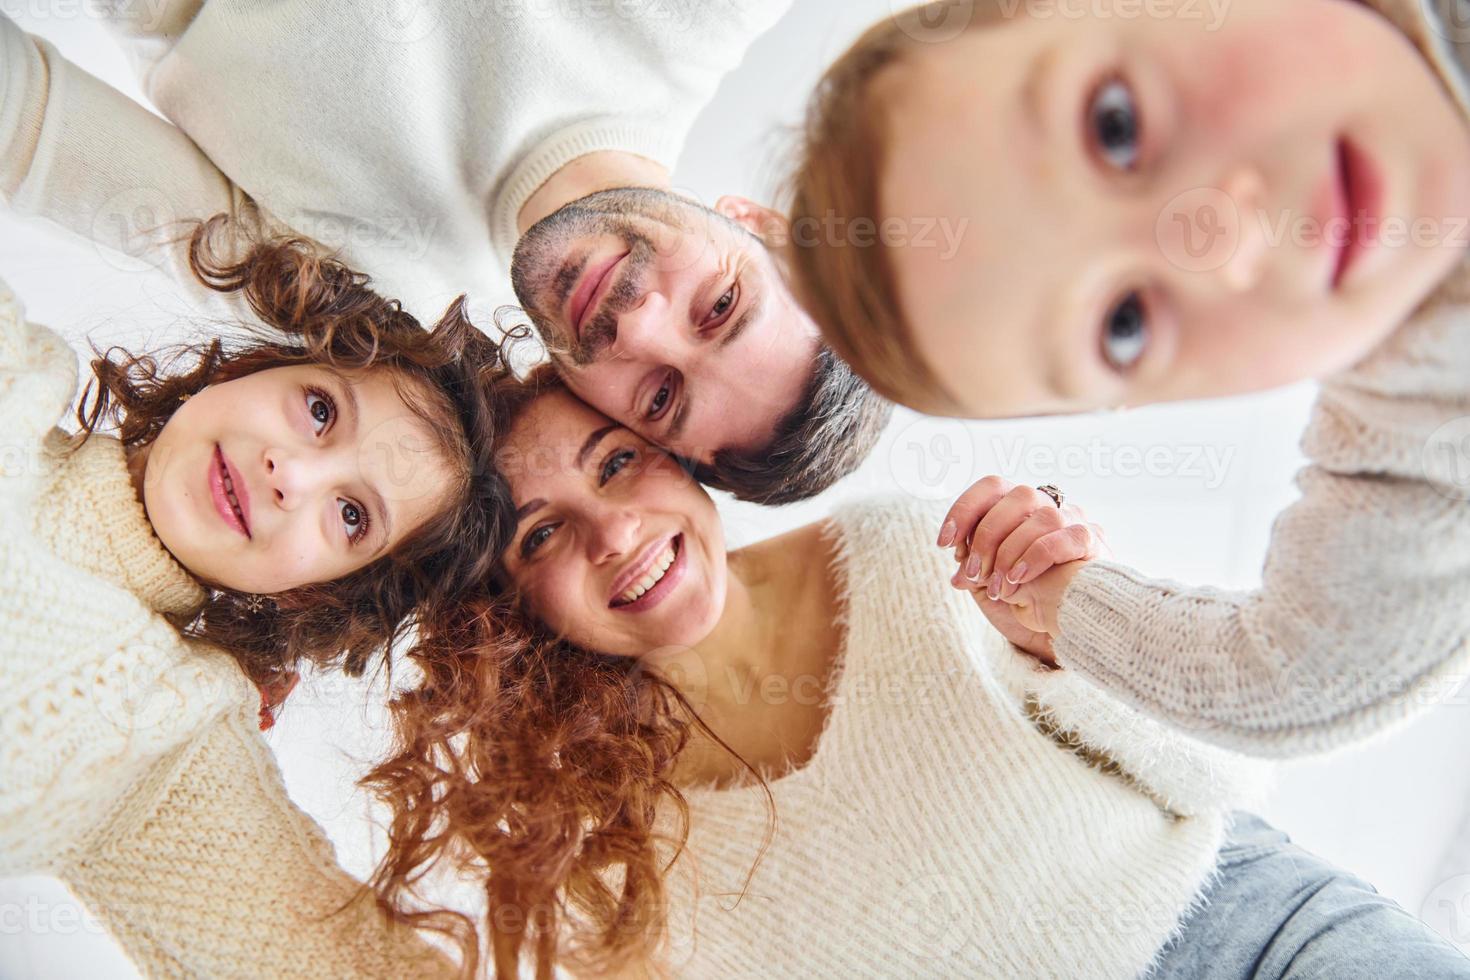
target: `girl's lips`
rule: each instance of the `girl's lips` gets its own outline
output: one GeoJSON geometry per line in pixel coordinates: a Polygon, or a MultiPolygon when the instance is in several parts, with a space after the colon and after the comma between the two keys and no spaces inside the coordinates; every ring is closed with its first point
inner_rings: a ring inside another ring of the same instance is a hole
{"type": "Polygon", "coordinates": [[[1333,290],[1339,289],[1345,278],[1365,252],[1377,244],[1383,193],[1383,178],[1373,162],[1356,144],[1344,138],[1339,140],[1337,148],[1337,200],[1342,210],[1340,219],[1346,223],[1345,237],[1338,228],[1329,231],[1329,239],[1338,249],[1332,280],[1333,290]]]}
{"type": "Polygon", "coordinates": [[[597,308],[597,304],[611,284],[612,278],[611,274],[629,253],[625,252],[618,255],[612,256],[595,266],[590,264],[584,271],[577,287],[570,298],[568,309],[568,322],[573,336],[580,340],[583,324],[588,314],[597,308]]]}
{"type": "Polygon", "coordinates": [[[681,533],[671,540],[676,557],[660,580],[635,601],[625,604],[610,604],[610,608],[619,613],[641,613],[654,608],[666,599],[684,576],[687,569],[683,544],[683,537],[681,533]]]}
{"type": "Polygon", "coordinates": [[[210,496],[216,511],[226,524],[248,539],[252,536],[249,530],[249,509],[248,496],[243,479],[237,470],[224,455],[221,448],[216,445],[208,473],[210,496]],[[231,491],[236,499],[231,501],[231,491]]]}

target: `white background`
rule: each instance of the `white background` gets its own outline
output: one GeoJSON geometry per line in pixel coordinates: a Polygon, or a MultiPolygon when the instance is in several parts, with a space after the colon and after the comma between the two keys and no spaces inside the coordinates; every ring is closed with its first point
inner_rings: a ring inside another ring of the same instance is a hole
{"type": "MultiPolygon", "coordinates": [[[[1149,573],[1238,588],[1256,584],[1272,516],[1293,497],[1291,475],[1300,462],[1295,446],[1313,392],[1305,386],[1262,397],[1050,421],[995,423],[937,422],[899,413],[880,447],[860,472],[819,500],[775,511],[722,502],[733,546],[818,518],[837,500],[886,490],[949,498],[977,477],[996,471],[1021,482],[1056,482],[1108,529],[1115,555],[1149,573]]],[[[1453,938],[1470,942],[1470,918],[1463,914],[1470,850],[1456,847],[1470,775],[1463,761],[1470,720],[1463,694],[1406,729],[1364,748],[1284,768],[1263,813],[1302,844],[1368,879],[1453,938]]],[[[674,180],[709,203],[724,192],[770,199],[786,135],[818,73],[863,27],[891,9],[883,0],[841,3],[799,0],[790,14],[756,44],[698,121],[674,180]]],[[[75,341],[122,342],[134,349],[189,336],[191,313],[168,280],[49,229],[0,212],[0,273],[26,301],[33,318],[58,328],[75,341]]],[[[374,835],[363,798],[353,790],[357,759],[367,759],[382,728],[376,692],[339,678],[317,678],[297,691],[271,737],[296,801],[327,827],[347,868],[364,875],[375,860],[374,835]]],[[[136,977],[116,946],[59,883],[39,877],[0,881],[0,977],[136,977]]],[[[94,20],[75,6],[28,0],[0,0],[0,9],[58,45],[67,58],[141,99],[121,55],[94,20]]]]}

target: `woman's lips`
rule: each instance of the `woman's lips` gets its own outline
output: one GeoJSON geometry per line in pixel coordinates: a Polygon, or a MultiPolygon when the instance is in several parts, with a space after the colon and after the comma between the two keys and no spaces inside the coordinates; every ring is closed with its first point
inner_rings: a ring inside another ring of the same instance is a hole
{"type": "Polygon", "coordinates": [[[625,252],[611,257],[596,265],[589,264],[570,298],[568,308],[568,322],[573,336],[580,340],[584,322],[590,312],[596,310],[598,303],[611,284],[613,271],[629,253],[625,252]]]}
{"type": "Polygon", "coordinates": [[[216,445],[208,475],[210,494],[215,510],[226,524],[248,539],[251,537],[249,526],[249,500],[243,479],[237,470],[224,455],[220,446],[216,445]]]}
{"type": "Polygon", "coordinates": [[[1349,272],[1357,265],[1363,254],[1377,244],[1383,192],[1383,180],[1375,165],[1357,145],[1346,138],[1339,140],[1337,148],[1337,188],[1336,199],[1342,212],[1338,219],[1347,228],[1335,227],[1328,230],[1329,241],[1338,250],[1332,277],[1333,290],[1339,289],[1349,272]]]}
{"type": "Polygon", "coordinates": [[[608,606],[616,612],[641,613],[654,608],[666,599],[685,575],[687,567],[683,537],[681,533],[672,539],[658,544],[646,558],[646,567],[626,583],[618,582],[621,586],[608,606]],[[653,560],[669,546],[674,549],[674,560],[658,581],[637,599],[629,603],[619,603],[617,598],[653,566],[653,560]]]}

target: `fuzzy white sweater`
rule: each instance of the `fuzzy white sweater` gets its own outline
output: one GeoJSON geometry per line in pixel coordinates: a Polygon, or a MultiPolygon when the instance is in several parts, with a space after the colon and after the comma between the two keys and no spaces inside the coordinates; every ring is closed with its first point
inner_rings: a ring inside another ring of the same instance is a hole
{"type": "MultiPolygon", "coordinates": [[[[1210,878],[1228,809],[1249,800],[1260,787],[1261,765],[1191,740],[1126,708],[1069,671],[1044,671],[990,628],[970,598],[948,586],[944,555],[931,543],[938,513],[901,499],[879,499],[841,508],[830,521],[846,613],[843,657],[828,690],[833,706],[809,763],[771,783],[777,819],[776,838],[745,885],[767,830],[766,798],[757,786],[687,791],[691,814],[690,853],[680,857],[670,876],[670,966],[679,977],[1021,977],[1132,978],[1146,968],[1210,878]]],[[[663,832],[678,830],[670,810],[660,817],[663,832]]]]}
{"type": "Polygon", "coordinates": [[[122,447],[114,437],[94,436],[73,453],[55,425],[71,403],[77,380],[76,355],[56,333],[26,322],[19,303],[0,280],[0,539],[0,797],[0,876],[41,872],[62,878],[103,922],[146,977],[441,977],[449,975],[448,961],[408,930],[387,925],[372,900],[354,900],[358,882],[339,869],[325,834],[288,799],[280,773],[258,727],[259,695],[232,658],[216,649],[183,639],[170,618],[186,618],[201,605],[205,592],[157,541],[132,485],[122,447]]]}
{"type": "Polygon", "coordinates": [[[151,230],[178,220],[247,211],[325,244],[420,316],[436,315],[454,296],[503,292],[521,206],[553,172],[577,157],[605,149],[634,153],[673,168],[690,127],[724,75],[738,64],[750,42],[774,23],[792,0],[390,0],[386,3],[230,0],[98,1],[132,53],[147,94],[172,126],[62,59],[54,47],[0,22],[0,198],[131,255],[169,262],[151,230]]]}
{"type": "MultiPolygon", "coordinates": [[[[1275,521],[1260,590],[1236,592],[1151,580],[1115,562],[1093,561],[1073,579],[1060,605],[1057,659],[1149,714],[1195,731],[1199,738],[1254,754],[1280,757],[1327,750],[1389,730],[1453,693],[1470,677],[1470,263],[1463,263],[1409,321],[1353,368],[1326,379],[1301,446],[1310,463],[1297,477],[1302,497],[1275,521]]],[[[1367,0],[1416,42],[1462,107],[1467,107],[1465,71],[1470,45],[1448,43],[1455,33],[1426,19],[1439,0],[1367,0]]]]}

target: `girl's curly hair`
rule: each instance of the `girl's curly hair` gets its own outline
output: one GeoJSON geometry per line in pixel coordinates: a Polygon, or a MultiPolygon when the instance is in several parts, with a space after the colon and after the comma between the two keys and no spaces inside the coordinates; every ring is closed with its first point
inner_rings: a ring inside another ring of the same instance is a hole
{"type": "Polygon", "coordinates": [[[493,443],[486,380],[497,367],[501,348],[469,323],[462,295],[429,331],[397,303],[371,291],[368,277],[323,254],[314,243],[296,236],[249,241],[227,216],[219,215],[196,227],[188,239],[188,264],[200,283],[220,293],[240,293],[261,322],[245,325],[239,341],[216,340],[138,355],[116,348],[96,352],[90,380],[76,410],[83,441],[106,423],[129,449],[152,444],[184,399],[206,387],[276,367],[305,364],[390,371],[404,402],[426,422],[457,478],[438,513],[382,558],[340,579],[278,593],[267,600],[212,586],[201,610],[178,624],[185,633],[232,652],[250,678],[263,687],[278,682],[302,661],[343,668],[356,677],[380,653],[386,654],[411,625],[483,579],[500,550],[509,515],[484,504],[497,498],[486,483],[497,479],[490,459],[493,443]]]}

